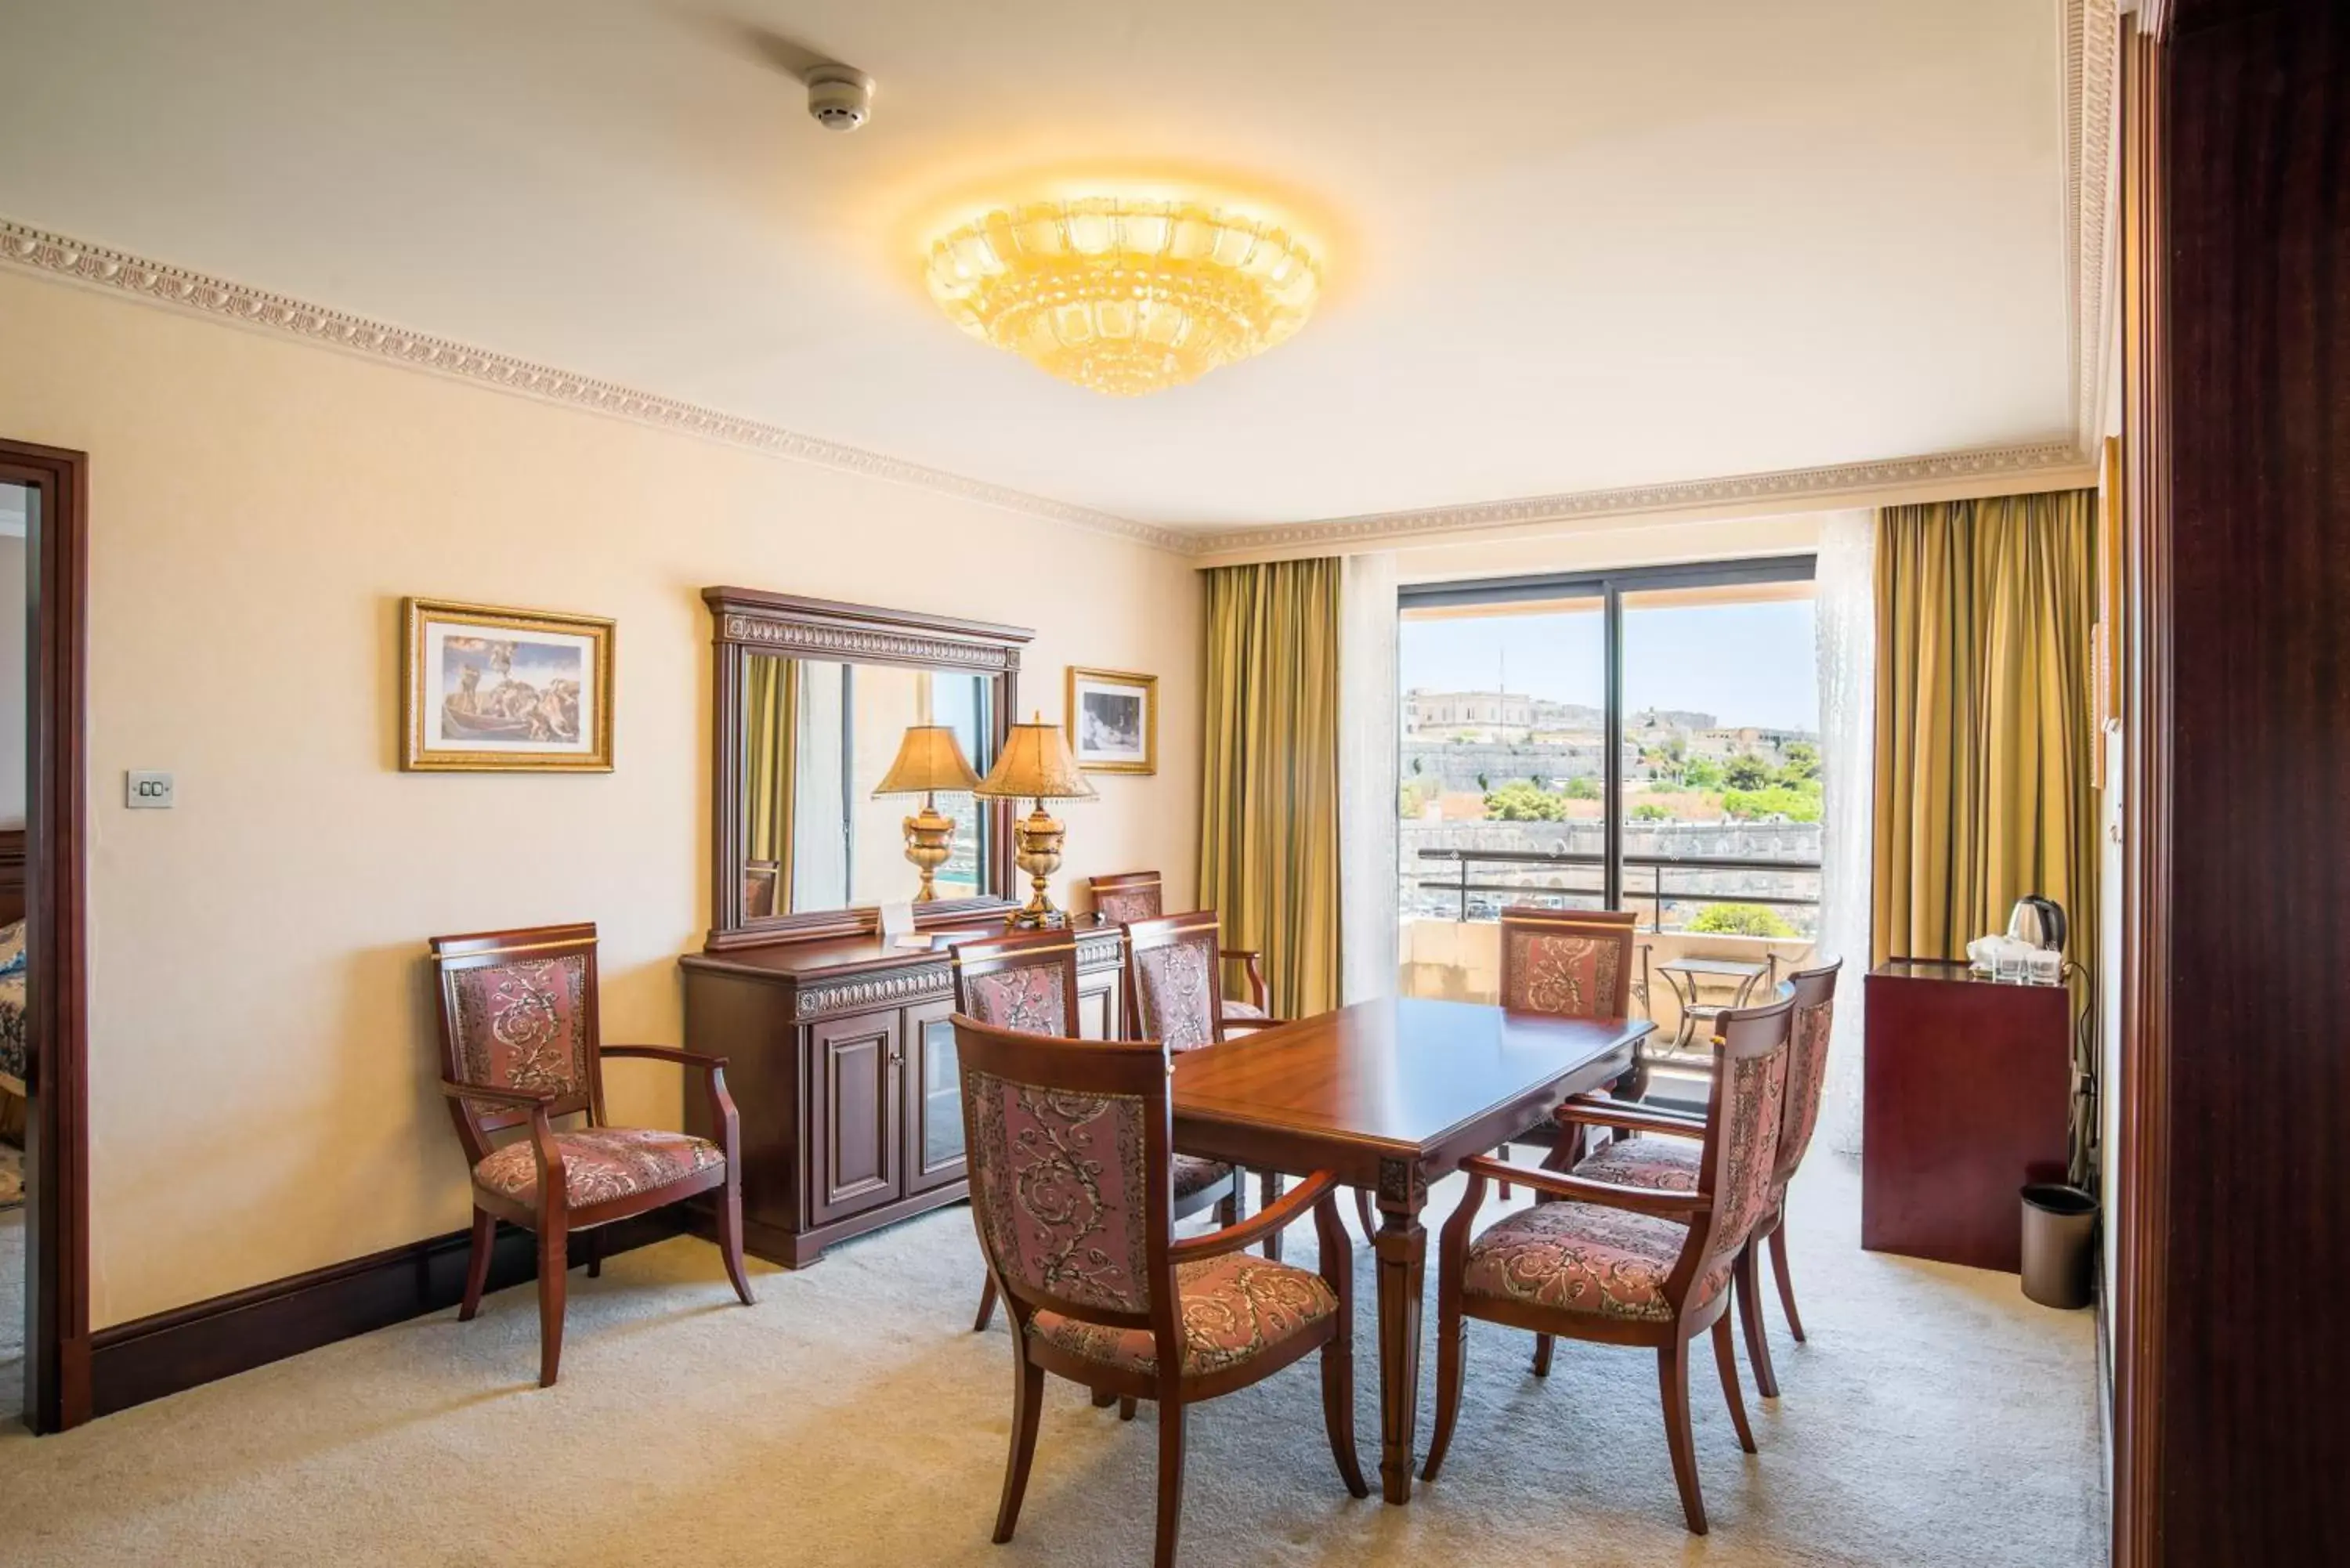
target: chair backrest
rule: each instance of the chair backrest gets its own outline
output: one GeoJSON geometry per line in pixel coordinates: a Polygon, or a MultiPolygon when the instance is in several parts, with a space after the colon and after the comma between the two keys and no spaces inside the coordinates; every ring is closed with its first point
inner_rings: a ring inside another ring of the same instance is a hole
{"type": "Polygon", "coordinates": [[[1502,911],[1501,1002],[1505,1008],[1563,1016],[1622,1018],[1629,1015],[1637,914],[1631,911],[1553,909],[1515,906],[1502,911]]]}
{"type": "Polygon", "coordinates": [[[775,915],[779,890],[780,863],[773,860],[753,860],[746,863],[743,871],[743,899],[745,919],[762,919],[775,915]]]}
{"type": "Polygon", "coordinates": [[[1225,1037],[1219,970],[1220,924],[1216,911],[1207,910],[1125,923],[1123,930],[1128,1000],[1133,1011],[1135,1030],[1144,1040],[1159,1042],[1174,1051],[1186,1051],[1218,1043],[1225,1037]]]}
{"type": "MultiPolygon", "coordinates": [[[[486,1087],[554,1094],[550,1116],[586,1112],[594,1124],[604,1120],[598,1013],[597,929],[592,923],[432,938],[430,945],[438,973],[442,1067],[449,1081],[486,1087]]],[[[529,1121],[528,1112],[511,1106],[453,1099],[448,1102],[461,1138],[475,1163],[491,1152],[490,1134],[529,1121]]]]}
{"type": "Polygon", "coordinates": [[[973,1220],[991,1269],[1015,1315],[1015,1334],[1037,1307],[1097,1323],[1154,1331],[1161,1367],[1180,1366],[1172,1260],[1171,1099],[1168,1053],[1155,1045],[1039,1036],[993,1028],[960,1013],[953,1018],[959,1052],[973,1220]]]}
{"type": "Polygon", "coordinates": [[[1794,1009],[1782,1128],[1774,1162],[1776,1186],[1783,1188],[1801,1164],[1818,1123],[1833,1023],[1835,992],[1842,961],[1838,959],[1812,968],[1794,971],[1778,993],[1792,1000],[1794,1009]]]}
{"type": "Polygon", "coordinates": [[[1715,1019],[1717,1065],[1710,1096],[1700,1185],[1712,1199],[1711,1213],[1692,1229],[1690,1251],[1676,1267],[1675,1279],[1685,1301],[1702,1304],[1727,1285],[1734,1259],[1775,1199],[1774,1158],[1781,1129],[1794,1006],[1792,998],[1783,997],[1762,1006],[1725,1011],[1715,1019]]]}
{"type": "Polygon", "coordinates": [[[1045,930],[958,942],[953,949],[952,966],[956,1009],[988,1026],[1030,1034],[1070,1036],[1078,1033],[1076,942],[1066,930],[1045,930]]]}
{"type": "Polygon", "coordinates": [[[1157,871],[1141,871],[1088,877],[1088,885],[1096,909],[1105,924],[1124,924],[1138,920],[1155,919],[1162,914],[1161,875],[1157,871]]]}

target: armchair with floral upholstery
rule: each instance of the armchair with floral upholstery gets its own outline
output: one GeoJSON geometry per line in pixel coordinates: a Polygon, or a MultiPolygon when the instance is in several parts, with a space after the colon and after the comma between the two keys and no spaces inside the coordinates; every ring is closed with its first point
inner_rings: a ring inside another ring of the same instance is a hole
{"type": "Polygon", "coordinates": [[[499,1219],[536,1234],[542,1346],[540,1386],[555,1384],[561,1357],[570,1234],[588,1231],[590,1275],[600,1272],[600,1226],[715,1190],[717,1238],[730,1280],[744,1305],[754,1302],[743,1261],[736,1110],[723,1083],[723,1059],[659,1046],[603,1044],[598,1029],[596,927],[585,923],[431,939],[439,987],[442,1091],[472,1173],[473,1229],[461,1322],[474,1318],[484,1292],[499,1219]],[[608,1056],[666,1061],[702,1075],[718,1141],[663,1130],[609,1127],[606,1122],[602,1062],[608,1056]],[[525,1136],[500,1143],[499,1136],[519,1128],[525,1136]],[[574,1116],[583,1120],[558,1129],[556,1121],[574,1116]]]}
{"type": "MultiPolygon", "coordinates": [[[[1689,1419],[1688,1347],[1696,1335],[1711,1331],[1720,1378],[1742,1449],[1756,1449],[1738,1383],[1729,1314],[1734,1266],[1768,1210],[1785,1090],[1792,1002],[1782,1000],[1766,1006],[1724,1012],[1716,1022],[1719,1062],[1703,1128],[1698,1187],[1688,1192],[1662,1191],[1550,1171],[1529,1171],[1479,1156],[1463,1162],[1467,1191],[1443,1229],[1440,1253],[1437,1417],[1423,1479],[1435,1480],[1449,1447],[1461,1404],[1468,1318],[1530,1330],[1537,1334],[1534,1371],[1548,1374],[1552,1336],[1654,1349],[1672,1465],[1688,1527],[1696,1535],[1708,1531],[1689,1419]],[[1532,1187],[1542,1200],[1473,1233],[1487,1181],[1506,1178],[1532,1187]]],[[[1605,1101],[1590,1112],[1595,1118],[1629,1117],[1646,1131],[1650,1113],[1605,1101]]]]}
{"type": "MultiPolygon", "coordinates": [[[[1045,930],[958,942],[952,954],[956,1010],[985,1025],[1026,1033],[1071,1038],[1078,1033],[1076,942],[1066,930],[1045,930]]],[[[1221,1204],[1221,1223],[1237,1222],[1240,1175],[1228,1164],[1178,1154],[1173,1164],[1175,1215],[1180,1220],[1221,1204]]],[[[972,1332],[983,1331],[991,1323],[998,1298],[992,1274],[985,1281],[972,1332]]]]}
{"type": "MultiPolygon", "coordinates": [[[[1097,1404],[1156,1399],[1159,1411],[1155,1568],[1172,1568],[1180,1526],[1188,1407],[1257,1383],[1318,1350],[1326,1429],[1343,1484],[1357,1499],[1368,1494],[1354,1447],[1351,1252],[1336,1218],[1335,1177],[1315,1172],[1285,1199],[1245,1223],[1183,1241],[1173,1239],[1172,1096],[1168,1048],[1153,1044],[1084,1042],[1015,1033],[955,1018],[968,1142],[972,1220],[990,1271],[1009,1309],[1016,1377],[1009,1454],[993,1541],[1008,1542],[1018,1521],[1035,1448],[1047,1371],[1091,1388],[1097,1404]],[[1321,1240],[1318,1272],[1247,1255],[1246,1248],[1311,1210],[1321,1240]]],[[[1056,1507],[1101,1507],[1088,1488],[1056,1488],[1056,1507]]]]}
{"type": "MultiPolygon", "coordinates": [[[[1164,914],[1160,872],[1144,871],[1088,877],[1088,883],[1099,920],[1104,924],[1121,925],[1158,919],[1164,914]]],[[[1266,982],[1263,972],[1261,953],[1255,950],[1217,948],[1214,956],[1222,963],[1241,963],[1249,993],[1247,1002],[1226,998],[1223,1004],[1227,1021],[1260,1020],[1269,1016],[1266,982]]]]}

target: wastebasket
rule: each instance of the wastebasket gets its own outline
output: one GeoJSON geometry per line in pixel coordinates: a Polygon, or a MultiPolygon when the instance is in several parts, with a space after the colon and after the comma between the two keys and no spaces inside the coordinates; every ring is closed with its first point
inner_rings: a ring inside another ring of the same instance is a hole
{"type": "Polygon", "coordinates": [[[2097,1200],[2086,1191],[2062,1183],[2033,1183],[2022,1188],[2022,1289],[2027,1298],[2041,1304],[2062,1309],[2077,1309],[2090,1305],[2092,1240],[2098,1211],[2097,1200]]]}

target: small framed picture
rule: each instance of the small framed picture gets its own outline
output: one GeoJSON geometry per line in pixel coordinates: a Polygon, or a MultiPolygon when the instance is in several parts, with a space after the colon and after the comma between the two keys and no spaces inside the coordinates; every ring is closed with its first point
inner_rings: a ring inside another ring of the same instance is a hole
{"type": "Polygon", "coordinates": [[[614,622],[603,618],[416,598],[403,600],[404,636],[401,767],[412,771],[610,771],[613,765],[611,705],[614,622]]]}
{"type": "Polygon", "coordinates": [[[1157,676],[1137,673],[1069,667],[1066,725],[1079,768],[1088,772],[1148,774],[1156,773],[1157,676]]]}

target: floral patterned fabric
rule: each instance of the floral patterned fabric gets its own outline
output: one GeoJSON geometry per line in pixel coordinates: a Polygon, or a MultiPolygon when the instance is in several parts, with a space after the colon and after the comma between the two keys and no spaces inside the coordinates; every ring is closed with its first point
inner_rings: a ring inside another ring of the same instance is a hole
{"type": "Polygon", "coordinates": [[[1066,1012],[1066,996],[1062,971],[1057,966],[1036,965],[1010,968],[964,979],[966,1008],[971,1016],[990,1026],[1014,1032],[1064,1037],[1074,1036],[1066,1012]]]}
{"type": "Polygon", "coordinates": [[[587,955],[576,952],[552,959],[458,970],[452,973],[454,1023],[461,1082],[565,1096],[585,1092],[590,1081],[586,996],[587,955]]]}
{"type": "Polygon", "coordinates": [[[1104,922],[1114,925],[1160,918],[1161,899],[1159,888],[1154,884],[1149,887],[1100,891],[1096,894],[1096,908],[1104,922]]]}
{"type": "Polygon", "coordinates": [[[1627,940],[1611,936],[1596,936],[1504,924],[1502,966],[1502,1003],[1505,1007],[1560,1016],[1590,1017],[1604,1016],[1613,1010],[1627,940]]]}
{"type": "MultiPolygon", "coordinates": [[[[1679,1222],[1580,1202],[1541,1203],[1503,1219],[1470,1243],[1462,1280],[1464,1293],[1626,1320],[1669,1321],[1675,1312],[1663,1289],[1688,1239],[1688,1227],[1679,1222]]],[[[1708,1294],[1721,1284],[1710,1279],[1708,1294]]]]}
{"type": "MultiPolygon", "coordinates": [[[[567,1200],[573,1210],[657,1189],[724,1163],[718,1145],[687,1135],[654,1129],[584,1128],[555,1133],[554,1141],[564,1160],[567,1200]]],[[[474,1168],[474,1182],[485,1190],[532,1206],[537,1202],[538,1172],[533,1143],[526,1137],[494,1151],[474,1168]]]]}
{"type": "Polygon", "coordinates": [[[1232,1166],[1201,1158],[1178,1154],[1172,1158],[1172,1179],[1173,1195],[1178,1200],[1192,1196],[1231,1175],[1232,1166]]]}
{"type": "Polygon", "coordinates": [[[1149,1203],[1143,1101],[1136,1096],[1075,1093],[1032,1086],[967,1070],[963,1077],[973,1218],[996,1269],[1018,1284],[1084,1305],[1132,1312],[1148,1311],[1151,1298],[1145,1206],[1149,1203]]]}
{"type": "Polygon", "coordinates": [[[1724,1272],[1775,1199],[1775,1155],[1783,1107],[1788,1053],[1783,1047],[1763,1055],[1728,1060],[1723,1065],[1731,1079],[1723,1087],[1726,1107],[1721,1136],[1728,1146],[1721,1190],[1716,1193],[1706,1263],[1709,1273],[1724,1272]]]}
{"type": "Polygon", "coordinates": [[[1833,1000],[1819,1005],[1795,1009],[1788,1060],[1785,1107],[1775,1163],[1777,1183],[1782,1186],[1792,1178],[1804,1156],[1816,1124],[1822,1099],[1833,1016],[1833,1000]]]}
{"type": "Polygon", "coordinates": [[[1630,1140],[1614,1140],[1575,1166],[1574,1175],[1627,1186],[1672,1192],[1695,1192],[1700,1185],[1702,1143],[1668,1136],[1647,1136],[1630,1140]]]}
{"type": "Polygon", "coordinates": [[[25,1091],[28,1055],[26,975],[21,971],[0,979],[0,1086],[21,1096],[25,1091]]]}
{"type": "Polygon", "coordinates": [[[1187,1051],[1214,1043],[1216,1012],[1215,961],[1211,944],[1186,940],[1139,952],[1134,954],[1142,1030],[1145,1038],[1159,1041],[1174,1051],[1187,1051]]]}
{"type": "MultiPolygon", "coordinates": [[[[1195,1376],[1225,1369],[1257,1356],[1337,1312],[1336,1293],[1318,1274],[1239,1251],[1176,1265],[1176,1286],[1180,1303],[1182,1375],[1195,1376]]],[[[1030,1334],[1085,1359],[1151,1376],[1158,1371],[1157,1342],[1149,1330],[1093,1324],[1041,1310],[1031,1319],[1030,1334]]]]}
{"type": "Polygon", "coordinates": [[[1263,1020],[1270,1016],[1264,1010],[1251,1002],[1233,1001],[1225,1001],[1222,1010],[1227,1022],[1237,1019],[1263,1020]]]}

